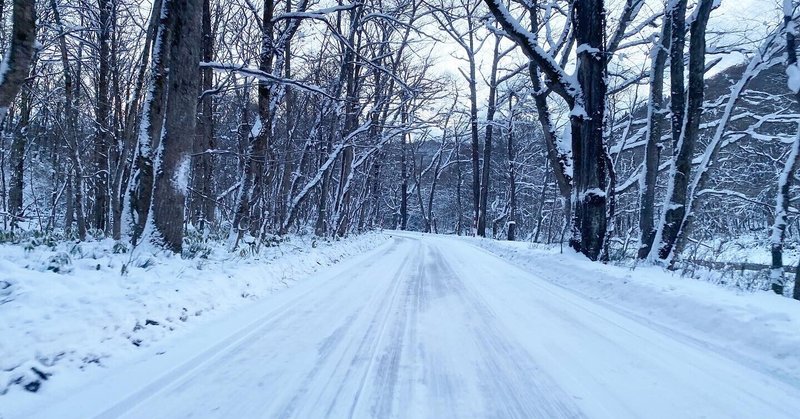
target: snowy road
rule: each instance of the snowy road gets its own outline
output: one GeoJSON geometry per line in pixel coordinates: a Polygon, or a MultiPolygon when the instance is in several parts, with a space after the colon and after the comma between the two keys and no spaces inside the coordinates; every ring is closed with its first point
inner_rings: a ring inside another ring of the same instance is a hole
{"type": "Polygon", "coordinates": [[[34,414],[41,417],[224,418],[627,418],[727,417],[770,418],[795,417],[800,410],[800,389],[661,330],[657,330],[539,279],[470,244],[452,238],[401,236],[365,255],[338,265],[325,275],[304,282],[162,350],[34,414]]]}

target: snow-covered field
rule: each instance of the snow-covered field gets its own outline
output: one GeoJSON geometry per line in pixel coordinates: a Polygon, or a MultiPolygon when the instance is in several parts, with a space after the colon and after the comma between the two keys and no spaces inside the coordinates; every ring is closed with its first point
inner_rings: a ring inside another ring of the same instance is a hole
{"type": "Polygon", "coordinates": [[[386,240],[384,235],[373,233],[338,242],[312,241],[312,237],[295,237],[253,255],[247,251],[231,253],[221,246],[207,248],[208,256],[187,259],[165,252],[155,252],[152,247],[123,251],[110,240],[80,243],[52,243],[45,239],[28,239],[23,244],[0,244],[0,406],[13,397],[28,397],[27,392],[46,393],[50,384],[78,371],[112,367],[165,338],[178,339],[183,333],[259,298],[290,286],[295,282],[342,260],[363,252],[386,240]]]}
{"type": "MultiPolygon", "coordinates": [[[[733,286],[725,287],[704,280],[687,277],[653,266],[622,267],[593,263],[565,247],[563,253],[559,247],[538,245],[530,243],[468,238],[461,239],[485,249],[515,264],[541,278],[577,293],[586,298],[654,326],[714,348],[738,360],[779,375],[800,386],[800,302],[765,291],[745,292],[733,286]]],[[[742,254],[751,255],[750,261],[762,262],[759,258],[764,248],[741,249],[742,254]]]]}

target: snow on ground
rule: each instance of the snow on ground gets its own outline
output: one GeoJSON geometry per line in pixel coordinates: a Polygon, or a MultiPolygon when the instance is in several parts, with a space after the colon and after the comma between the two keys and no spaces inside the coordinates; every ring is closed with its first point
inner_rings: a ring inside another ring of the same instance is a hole
{"type": "MultiPolygon", "coordinates": [[[[485,249],[509,261],[541,278],[577,293],[582,296],[657,328],[661,328],[699,344],[708,346],[738,361],[780,377],[789,382],[800,386],[800,302],[765,291],[752,293],[713,284],[706,281],[684,277],[655,266],[626,267],[605,265],[588,261],[565,246],[562,254],[559,247],[539,245],[523,242],[514,242],[469,238],[462,239],[485,249]]],[[[755,254],[752,249],[743,249],[743,253],[755,254]]]]}
{"type": "Polygon", "coordinates": [[[654,266],[624,267],[593,263],[570,251],[524,243],[390,232],[312,246],[308,239],[295,237],[258,255],[231,255],[222,249],[212,249],[206,258],[187,259],[142,251],[117,255],[112,242],[0,247],[0,384],[0,418],[37,416],[45,418],[126,417],[364,417],[716,417],[791,417],[800,405],[800,303],[765,292],[747,293],[676,275],[654,266]],[[301,278],[308,278],[290,289],[274,293],[301,278]]]}
{"type": "Polygon", "coordinates": [[[623,281],[613,270],[589,267],[576,257],[559,258],[547,253],[521,255],[526,260],[538,260],[542,274],[531,273],[476,246],[453,237],[390,232],[394,239],[317,274],[283,292],[275,293],[204,326],[181,338],[143,350],[141,357],[97,379],[59,393],[60,381],[37,395],[28,393],[30,404],[0,405],[8,418],[76,419],[95,418],[344,418],[630,418],[795,418],[800,408],[800,388],[768,371],[760,371],[728,356],[729,348],[715,348],[621,310],[601,300],[591,300],[543,279],[561,275],[587,280],[605,274],[623,281]]]}
{"type": "MultiPolygon", "coordinates": [[[[715,262],[736,263],[750,263],[767,265],[771,264],[770,239],[770,231],[760,231],[759,234],[742,235],[733,240],[727,239],[720,239],[708,240],[697,243],[690,243],[685,252],[686,258],[715,262]]],[[[786,241],[784,245],[784,261],[786,265],[796,266],[800,255],[800,250],[794,242],[786,241]]]]}
{"type": "Polygon", "coordinates": [[[231,253],[221,246],[204,249],[206,256],[189,259],[149,248],[123,252],[112,240],[78,243],[56,243],[43,238],[29,238],[23,244],[0,244],[0,405],[11,397],[26,397],[25,392],[42,392],[63,374],[114,366],[159,341],[176,338],[214,318],[288,286],[297,281],[353,255],[359,254],[385,241],[386,237],[376,232],[337,242],[312,242],[312,237],[293,237],[255,255],[248,251],[231,253]]]}

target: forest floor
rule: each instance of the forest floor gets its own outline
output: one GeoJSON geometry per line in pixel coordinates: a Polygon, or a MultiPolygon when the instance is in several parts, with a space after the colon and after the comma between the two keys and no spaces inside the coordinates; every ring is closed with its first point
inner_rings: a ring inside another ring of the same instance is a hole
{"type": "Polygon", "coordinates": [[[483,417],[555,418],[560,417],[795,417],[800,408],[800,303],[763,292],[744,293],[668,273],[657,267],[624,268],[591,263],[570,252],[518,243],[387,231],[314,248],[300,244],[269,260],[217,260],[214,252],[207,259],[138,261],[124,278],[112,252],[74,260],[65,274],[46,270],[52,261],[45,251],[0,249],[0,272],[13,272],[0,296],[0,355],[6,375],[28,369],[21,384],[52,374],[35,393],[13,384],[0,397],[0,417],[86,418],[265,417],[403,417],[416,418],[483,417]],[[46,349],[66,345],[64,363],[42,355],[46,349]],[[110,354],[95,361],[79,361],[87,353],[110,354]],[[192,309],[214,310],[197,319],[192,309]]]}

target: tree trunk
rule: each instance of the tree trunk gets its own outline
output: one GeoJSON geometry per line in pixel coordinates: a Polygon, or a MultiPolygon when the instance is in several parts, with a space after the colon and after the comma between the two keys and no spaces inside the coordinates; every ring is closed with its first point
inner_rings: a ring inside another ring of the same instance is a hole
{"type": "MultiPolygon", "coordinates": [[[[112,205],[112,235],[115,240],[121,239],[123,227],[123,217],[130,215],[131,219],[127,220],[135,230],[131,233],[136,234],[138,222],[131,217],[138,212],[131,206],[134,202],[131,198],[138,195],[134,188],[139,186],[135,178],[131,181],[131,169],[138,170],[138,157],[133,154],[138,152],[138,140],[144,131],[140,131],[140,105],[141,94],[145,84],[151,47],[161,28],[161,20],[162,0],[154,0],[138,68],[136,79],[131,95],[131,101],[126,110],[121,138],[122,144],[117,166],[114,175],[111,197],[112,205]],[[124,213],[126,205],[129,213],[124,213]],[[132,187],[129,192],[128,186],[132,187]]],[[[141,119],[150,115],[152,98],[149,93],[157,93],[157,90],[150,90],[145,101],[145,108],[149,112],[142,112],[141,119]]],[[[154,68],[154,72],[161,70],[154,68]]],[[[167,57],[159,57],[163,60],[167,57]]],[[[120,69],[115,68],[115,72],[120,69]]],[[[148,129],[153,126],[148,125],[148,129]]]]}
{"type": "MultiPolygon", "coordinates": [[[[780,295],[784,293],[785,282],[783,264],[783,246],[787,225],[787,218],[789,210],[790,194],[792,179],[797,170],[800,163],[800,158],[798,158],[800,153],[800,125],[798,125],[798,131],[778,180],[778,190],[776,196],[775,216],[771,233],[771,271],[770,275],[772,291],[780,295]]],[[[787,41],[787,46],[792,45],[787,41]]],[[[789,56],[793,55],[790,51],[789,56]]]]}
{"type": "Polygon", "coordinates": [[[0,125],[2,124],[15,97],[29,73],[34,53],[34,47],[36,31],[36,15],[35,2],[31,0],[13,0],[12,20],[13,24],[10,48],[3,58],[3,65],[0,70],[0,125]]]}
{"type": "Polygon", "coordinates": [[[607,172],[614,169],[607,167],[605,144],[603,135],[606,93],[606,57],[604,44],[605,12],[603,0],[588,0],[573,3],[573,19],[578,47],[578,59],[577,78],[583,91],[583,109],[573,107],[571,114],[572,142],[572,150],[574,159],[573,218],[573,234],[569,244],[592,260],[597,260],[604,245],[607,225],[606,200],[607,172]]]}
{"type": "Polygon", "coordinates": [[[109,93],[110,68],[109,64],[111,35],[111,11],[112,1],[106,0],[98,0],[99,15],[98,42],[97,54],[98,71],[95,114],[95,123],[96,129],[94,137],[92,166],[93,170],[94,188],[93,192],[94,202],[92,211],[93,227],[98,230],[106,232],[107,228],[109,197],[109,152],[111,127],[110,122],[110,115],[111,111],[109,93]]]}
{"type": "Polygon", "coordinates": [[[172,38],[170,44],[169,90],[167,96],[162,152],[154,185],[153,219],[155,227],[166,248],[178,253],[182,250],[185,202],[189,184],[193,136],[185,134],[195,132],[196,124],[197,93],[199,86],[197,74],[201,55],[202,25],[202,0],[169,0],[170,9],[168,13],[175,13],[172,38]]]}
{"type": "Polygon", "coordinates": [[[455,228],[456,234],[460,236],[463,232],[463,219],[462,196],[463,173],[461,165],[461,140],[458,133],[454,132],[454,137],[456,152],[457,163],[456,164],[457,177],[456,204],[456,221],[455,228]]]}
{"type": "Polygon", "coordinates": [[[21,93],[20,104],[20,118],[11,145],[10,162],[11,174],[8,197],[8,212],[11,217],[11,225],[12,229],[16,227],[18,223],[24,220],[23,192],[24,186],[24,163],[25,151],[28,141],[28,126],[30,122],[31,110],[30,86],[23,86],[21,93]]]}
{"type": "Polygon", "coordinates": [[[164,121],[165,109],[165,100],[167,93],[167,70],[170,66],[172,37],[173,31],[172,25],[174,10],[171,6],[173,0],[162,0],[159,24],[153,45],[153,52],[151,78],[143,107],[143,113],[141,119],[137,155],[135,161],[136,166],[130,190],[129,203],[133,223],[132,242],[135,246],[145,233],[145,229],[149,220],[153,196],[155,159],[161,144],[161,135],[164,121]]]}
{"type": "MultiPolygon", "coordinates": [[[[545,168],[544,174],[542,180],[542,187],[540,195],[539,204],[537,211],[537,222],[535,234],[532,242],[538,242],[541,230],[544,217],[544,208],[546,201],[546,197],[547,189],[549,184],[548,179],[549,171],[545,168]]],[[[552,224],[552,219],[553,215],[551,212],[551,222],[548,224],[552,224]]],[[[549,242],[549,236],[548,239],[549,242]]]]}
{"type": "Polygon", "coordinates": [[[508,171],[509,187],[509,203],[508,226],[507,238],[510,242],[516,240],[517,205],[516,186],[516,151],[514,143],[514,129],[513,120],[514,112],[512,103],[515,96],[512,94],[509,98],[508,114],[507,143],[508,171]]]}
{"type": "Polygon", "coordinates": [[[655,210],[655,192],[657,179],[660,150],[659,145],[662,133],[663,117],[662,113],[663,101],[663,90],[664,74],[668,53],[671,23],[667,14],[662,25],[662,31],[658,41],[654,44],[651,56],[650,83],[650,94],[648,108],[647,142],[645,148],[645,155],[642,173],[640,177],[640,213],[639,217],[640,245],[637,255],[639,259],[645,259],[651,250],[656,231],[654,224],[655,210]]]}
{"type": "MultiPolygon", "coordinates": [[[[704,79],[706,46],[705,37],[706,28],[714,0],[702,0],[698,5],[698,13],[691,25],[690,33],[689,62],[689,80],[687,104],[683,127],[678,138],[674,153],[667,199],[665,205],[661,223],[654,242],[658,244],[657,257],[663,260],[673,260],[673,247],[684,226],[687,208],[688,189],[692,166],[694,147],[698,137],[701,111],[704,94],[704,79]]],[[[676,28],[681,27],[673,24],[673,43],[676,43],[676,28]]],[[[673,20],[679,20],[677,15],[672,15],[673,20]]],[[[676,92],[673,86],[673,101],[676,92]]],[[[673,131],[675,126],[673,120],[673,131]]]]}
{"type": "MultiPolygon", "coordinates": [[[[239,198],[236,204],[232,229],[233,242],[231,247],[236,248],[244,233],[249,230],[252,234],[260,230],[260,217],[256,218],[258,201],[262,198],[263,182],[263,176],[266,169],[272,131],[271,101],[272,93],[272,84],[259,79],[258,86],[258,119],[255,131],[249,140],[250,145],[245,156],[245,169],[240,188],[239,198]]],[[[274,0],[265,0],[261,24],[262,28],[262,38],[259,62],[259,70],[268,74],[272,74],[274,59],[274,24],[273,20],[274,6],[274,0]]]]}
{"type": "MultiPolygon", "coordinates": [[[[476,228],[480,218],[480,184],[481,182],[480,171],[479,141],[478,120],[477,91],[476,66],[474,54],[469,54],[469,68],[470,104],[470,123],[471,145],[472,177],[473,211],[472,228],[476,228]]],[[[470,30],[469,41],[470,51],[474,51],[473,38],[473,32],[470,30]]],[[[475,230],[471,233],[474,234],[475,230]]]]}
{"type": "MultiPolygon", "coordinates": [[[[771,290],[777,294],[783,295],[785,286],[783,263],[783,245],[787,224],[787,218],[789,210],[791,184],[800,163],[800,124],[798,124],[798,131],[778,181],[778,188],[776,196],[775,219],[772,227],[771,242],[771,290]]],[[[793,22],[793,6],[791,0],[784,0],[783,7],[787,57],[786,66],[786,75],[798,74],[798,65],[795,26],[793,22]]],[[[800,264],[796,270],[793,298],[800,301],[800,264]]],[[[794,92],[796,109],[800,104],[800,90],[795,90],[797,81],[789,80],[789,86],[794,92]]]]}
{"type": "MultiPolygon", "coordinates": [[[[295,105],[293,91],[287,88],[284,93],[285,97],[285,110],[284,115],[286,139],[282,168],[282,174],[279,192],[277,201],[276,222],[277,226],[283,226],[287,217],[288,204],[291,197],[293,180],[295,169],[293,153],[294,149],[294,133],[298,122],[294,110],[295,105]]],[[[291,59],[292,55],[290,42],[287,41],[284,53],[284,77],[291,78],[292,74],[291,59]]],[[[291,0],[286,0],[286,12],[290,13],[292,9],[292,4],[291,0]]],[[[279,231],[280,234],[286,234],[282,231],[279,231]]]]}
{"type": "MultiPolygon", "coordinates": [[[[214,222],[215,201],[213,194],[213,157],[208,151],[214,149],[213,122],[213,95],[211,91],[213,84],[213,70],[209,67],[203,67],[200,71],[200,102],[193,151],[192,188],[189,213],[191,218],[191,222],[201,230],[205,229],[208,223],[214,222]]],[[[213,61],[213,37],[211,25],[210,0],[203,0],[203,6],[202,26],[203,30],[202,53],[202,61],[207,62],[213,61]]]]}
{"type": "MultiPolygon", "coordinates": [[[[401,136],[401,166],[400,207],[400,221],[399,230],[407,230],[408,212],[408,187],[407,150],[407,133],[403,133],[401,136]]],[[[408,105],[404,104],[402,105],[402,124],[405,126],[408,122],[408,115],[406,107],[408,105]]]]}
{"type": "Polygon", "coordinates": [[[327,156],[332,150],[332,138],[331,133],[327,133],[327,145],[323,147],[320,159],[320,169],[322,172],[321,184],[317,208],[317,216],[315,226],[315,235],[318,237],[322,237],[326,236],[328,223],[328,216],[327,212],[328,204],[328,193],[330,186],[330,174],[329,167],[324,167],[324,161],[327,156]]]}
{"type": "Polygon", "coordinates": [[[495,36],[495,41],[489,87],[489,94],[487,108],[484,149],[480,196],[480,204],[477,231],[478,236],[486,237],[486,223],[488,198],[491,167],[491,156],[493,135],[494,129],[493,124],[496,111],[497,81],[497,73],[500,56],[499,51],[501,36],[495,36]]]}

